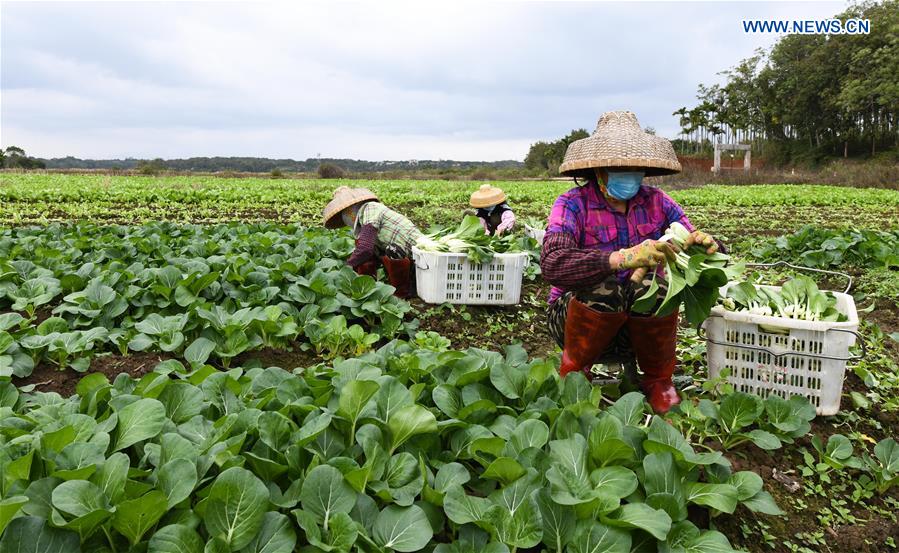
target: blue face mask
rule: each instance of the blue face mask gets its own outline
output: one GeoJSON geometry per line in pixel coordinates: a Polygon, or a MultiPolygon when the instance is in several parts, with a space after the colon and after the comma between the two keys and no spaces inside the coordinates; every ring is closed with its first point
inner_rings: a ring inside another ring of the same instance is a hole
{"type": "Polygon", "coordinates": [[[644,172],[614,172],[610,171],[608,174],[608,180],[606,186],[608,194],[613,198],[620,200],[628,200],[634,197],[640,188],[644,172]]]}

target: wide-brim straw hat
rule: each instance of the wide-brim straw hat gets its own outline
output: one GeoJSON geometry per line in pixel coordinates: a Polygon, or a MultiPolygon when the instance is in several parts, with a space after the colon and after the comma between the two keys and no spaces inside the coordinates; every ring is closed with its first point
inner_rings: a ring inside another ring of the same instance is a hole
{"type": "Polygon", "coordinates": [[[484,208],[500,204],[506,200],[506,196],[502,189],[484,183],[481,187],[470,195],[470,206],[476,208],[484,208]]]}
{"type": "Polygon", "coordinates": [[[368,201],[378,201],[378,197],[372,192],[365,188],[352,188],[345,186],[341,186],[334,191],[332,199],[325,207],[323,211],[323,219],[325,228],[338,228],[343,225],[340,215],[342,211],[348,207],[368,201]]]}
{"type": "Polygon", "coordinates": [[[647,133],[642,130],[634,113],[629,111],[611,111],[601,115],[594,133],[589,137],[572,142],[568,147],[559,171],[562,175],[570,175],[583,169],[629,167],[643,168],[647,176],[657,176],[677,173],[681,171],[681,166],[671,144],[667,139],[647,133]]]}

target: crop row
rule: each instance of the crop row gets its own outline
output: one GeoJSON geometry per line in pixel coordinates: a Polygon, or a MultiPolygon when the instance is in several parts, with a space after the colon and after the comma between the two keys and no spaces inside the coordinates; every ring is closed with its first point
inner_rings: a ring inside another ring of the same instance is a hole
{"type": "Polygon", "coordinates": [[[224,365],[243,352],[264,347],[288,348],[298,340],[326,358],[361,353],[382,337],[389,339],[410,328],[403,320],[410,304],[392,296],[393,288],[370,277],[357,275],[342,262],[353,248],[351,238],[333,232],[267,223],[205,226],[156,223],[139,226],[99,226],[85,223],[71,226],[53,225],[46,228],[19,228],[0,231],[0,309],[10,310],[0,316],[0,375],[27,376],[41,359],[83,371],[88,367],[91,354],[97,350],[156,351],[180,353],[193,364],[203,364],[212,356],[224,365]]]}
{"type": "MultiPolygon", "coordinates": [[[[95,219],[134,222],[157,219],[204,221],[235,219],[247,220],[274,219],[310,224],[315,222],[334,188],[340,185],[371,187],[387,204],[400,207],[421,224],[458,220],[476,183],[437,181],[331,181],[327,180],[229,179],[210,177],[120,177],[93,175],[29,174],[2,174],[0,178],[0,202],[3,206],[2,221],[13,224],[50,220],[95,219]]],[[[895,220],[899,202],[899,193],[893,190],[848,188],[827,186],[758,185],[754,186],[712,186],[674,191],[670,194],[686,208],[701,212],[756,207],[802,209],[836,208],[842,211],[854,209],[886,214],[895,220]]],[[[513,207],[523,214],[545,218],[556,197],[573,186],[571,181],[512,181],[493,183],[506,191],[513,207]]],[[[843,216],[828,219],[829,225],[839,224],[843,216]]]]}
{"type": "MultiPolygon", "coordinates": [[[[720,452],[697,453],[678,431],[658,417],[647,419],[641,394],[625,394],[611,408],[599,409],[599,394],[581,374],[561,380],[552,361],[528,360],[521,347],[508,348],[505,355],[481,350],[436,351],[394,341],[375,353],[294,374],[277,368],[217,371],[208,366],[192,371],[171,360],[138,381],[121,374],[112,384],[100,373],[81,380],[77,396],[66,399],[52,393],[22,393],[0,380],[0,458],[4,524],[15,514],[0,543],[4,550],[34,551],[33,543],[59,543],[59,550],[103,552],[145,548],[148,552],[204,551],[289,552],[299,540],[323,551],[416,551],[435,543],[443,553],[482,550],[501,552],[543,544],[552,550],[630,552],[666,547],[671,549],[731,551],[728,540],[718,532],[698,530],[687,518],[688,507],[732,514],[739,503],[759,512],[780,512],[754,472],[735,472],[720,452]]],[[[721,419],[743,414],[722,406],[721,419]]]]}
{"type": "MultiPolygon", "coordinates": [[[[471,182],[390,180],[363,181],[345,180],[245,178],[231,179],[211,177],[159,177],[7,173],[0,176],[0,199],[6,202],[72,202],[102,200],[141,204],[164,202],[195,205],[210,202],[237,206],[285,204],[296,202],[326,202],[333,188],[343,185],[365,185],[380,194],[386,202],[404,204],[417,200],[424,204],[441,205],[448,201],[464,205],[476,184],[471,182]]],[[[899,192],[886,189],[866,189],[820,185],[747,185],[741,186],[709,185],[698,188],[676,190],[671,193],[682,205],[798,206],[877,205],[899,206],[899,192]]],[[[495,185],[503,188],[515,202],[552,201],[557,195],[573,186],[570,180],[550,181],[497,181],[495,185]]]]}
{"type": "Polygon", "coordinates": [[[768,262],[785,259],[813,268],[836,268],[848,266],[863,268],[882,268],[899,267],[899,230],[890,231],[847,229],[841,230],[823,229],[808,224],[793,234],[785,235],[757,244],[752,248],[751,253],[754,258],[768,262]]]}

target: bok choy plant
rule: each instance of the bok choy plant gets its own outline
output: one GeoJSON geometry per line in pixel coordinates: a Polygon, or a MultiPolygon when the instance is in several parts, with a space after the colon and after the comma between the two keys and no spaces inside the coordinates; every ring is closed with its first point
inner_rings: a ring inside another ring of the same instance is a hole
{"type": "MultiPolygon", "coordinates": [[[[666,260],[665,277],[667,281],[667,293],[655,312],[655,316],[665,316],[675,311],[683,303],[687,320],[693,325],[699,325],[706,319],[719,298],[719,289],[729,281],[736,278],[743,272],[744,266],[740,264],[729,265],[730,256],[717,252],[709,255],[704,247],[697,245],[685,246],[690,233],[682,224],[675,222],[666,231],[660,241],[669,243],[675,246],[677,251],[674,260],[666,260]]],[[[645,293],[637,299],[633,307],[634,311],[644,313],[649,312],[657,302],[657,297],[660,287],[658,280],[660,276],[658,270],[653,276],[652,282],[645,293]]]]}
{"type": "MultiPolygon", "coordinates": [[[[511,553],[528,550],[570,553],[652,551],[735,552],[724,534],[695,526],[688,514],[732,514],[741,505],[753,512],[780,513],[758,474],[736,470],[720,451],[697,451],[673,425],[646,413],[642,394],[630,392],[607,407],[583,373],[560,378],[552,362],[529,358],[521,346],[509,346],[504,353],[477,349],[437,351],[396,340],[361,356],[290,372],[276,367],[188,371],[178,360],[168,360],[137,381],[122,373],[111,383],[102,372],[84,376],[69,399],[55,393],[27,392],[0,378],[0,551],[88,553],[93,552],[287,553],[295,551],[341,553],[511,553]]],[[[871,463],[884,463],[883,478],[892,478],[892,462],[885,449],[871,463]]],[[[719,412],[722,422],[745,416],[741,404],[719,412]]]]}
{"type": "Polygon", "coordinates": [[[785,283],[779,290],[769,287],[757,287],[750,282],[742,282],[729,289],[722,303],[725,308],[732,311],[747,311],[753,314],[811,321],[822,321],[841,322],[847,320],[847,316],[836,309],[836,298],[833,294],[819,290],[814,281],[807,277],[799,276],[785,283]]]}

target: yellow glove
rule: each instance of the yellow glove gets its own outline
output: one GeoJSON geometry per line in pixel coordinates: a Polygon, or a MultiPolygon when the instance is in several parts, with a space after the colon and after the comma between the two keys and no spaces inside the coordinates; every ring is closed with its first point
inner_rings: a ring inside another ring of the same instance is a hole
{"type": "Polygon", "coordinates": [[[653,240],[646,240],[636,246],[629,248],[624,248],[618,251],[620,255],[619,269],[635,269],[643,267],[654,267],[667,259],[674,259],[675,253],[669,244],[653,240]]]}
{"type": "Polygon", "coordinates": [[[711,255],[718,250],[718,244],[709,234],[696,230],[689,235],[684,244],[684,250],[690,248],[693,244],[707,248],[707,254],[711,255]]]}

